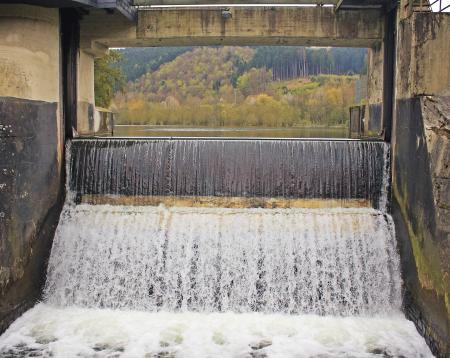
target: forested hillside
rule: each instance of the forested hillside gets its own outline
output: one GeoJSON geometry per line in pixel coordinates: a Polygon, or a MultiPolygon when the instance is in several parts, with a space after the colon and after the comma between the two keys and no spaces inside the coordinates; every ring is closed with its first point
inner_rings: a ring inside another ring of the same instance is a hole
{"type": "Polygon", "coordinates": [[[136,57],[132,60],[128,57],[127,50],[122,51],[123,59],[119,64],[129,81],[124,92],[116,95],[115,104],[119,111],[119,123],[163,125],[246,127],[260,126],[269,127],[285,127],[311,125],[344,125],[348,118],[348,106],[355,104],[355,85],[365,69],[365,50],[356,49],[314,49],[298,47],[199,47],[192,48],[152,49],[151,56],[145,51],[135,53],[136,57]],[[143,60],[139,64],[131,65],[140,55],[143,60]],[[133,80],[141,71],[146,71],[143,75],[133,80]]]}
{"type": "MultiPolygon", "coordinates": [[[[254,55],[251,61],[238,67],[238,72],[242,72],[252,67],[258,68],[265,67],[272,70],[274,79],[288,79],[320,74],[363,74],[366,69],[366,63],[367,49],[361,48],[317,48],[282,46],[262,46],[253,48],[254,55]]],[[[134,81],[148,72],[157,70],[159,66],[174,59],[179,55],[194,49],[193,47],[155,47],[153,48],[131,48],[118,50],[122,55],[122,59],[118,64],[128,81],[134,81]]]]}
{"type": "Polygon", "coordinates": [[[171,61],[181,54],[192,49],[191,47],[161,47],[163,48],[154,47],[152,48],[130,48],[117,50],[122,55],[121,60],[116,64],[123,72],[128,82],[129,81],[133,81],[137,79],[148,72],[157,70],[161,64],[171,61]]]}

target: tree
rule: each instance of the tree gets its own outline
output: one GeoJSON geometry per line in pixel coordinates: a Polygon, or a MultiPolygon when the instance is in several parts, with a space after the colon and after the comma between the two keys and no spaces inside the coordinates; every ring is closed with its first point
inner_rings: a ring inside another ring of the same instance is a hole
{"type": "Polygon", "coordinates": [[[125,85],[125,78],[121,69],[113,66],[114,64],[121,60],[122,56],[119,52],[111,50],[107,56],[95,60],[94,69],[95,102],[97,106],[108,108],[114,96],[115,92],[122,91],[125,85]]]}
{"type": "Polygon", "coordinates": [[[267,89],[269,84],[272,80],[272,71],[268,70],[265,67],[261,68],[252,68],[237,79],[237,86],[240,91],[246,96],[258,94],[263,92],[267,89]]]}

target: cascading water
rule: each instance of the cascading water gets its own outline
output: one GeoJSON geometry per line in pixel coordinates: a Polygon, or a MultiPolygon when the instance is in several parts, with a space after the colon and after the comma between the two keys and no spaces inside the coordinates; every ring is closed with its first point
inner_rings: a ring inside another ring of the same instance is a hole
{"type": "Polygon", "coordinates": [[[390,219],[376,211],[369,209],[357,210],[227,209],[140,207],[121,207],[120,211],[108,206],[79,205],[67,208],[63,213],[50,260],[45,294],[47,302],[58,305],[148,310],[212,312],[216,311],[309,313],[342,315],[383,313],[400,308],[400,280],[398,259],[390,219]]]}
{"type": "Polygon", "coordinates": [[[70,190],[76,194],[145,196],[150,195],[264,197],[341,199],[358,198],[370,200],[377,206],[381,196],[388,144],[380,142],[307,140],[198,140],[188,139],[166,140],[139,140],[79,140],[72,143],[70,163],[70,190]]]}
{"type": "Polygon", "coordinates": [[[0,339],[0,352],[14,356],[33,355],[67,357],[345,357],[431,357],[430,351],[411,323],[401,313],[401,281],[393,221],[386,211],[389,167],[389,147],[383,143],[326,141],[157,141],[83,141],[75,141],[70,149],[68,190],[71,194],[61,215],[49,262],[43,302],[18,319],[0,339]],[[173,195],[275,196],[306,198],[363,198],[372,202],[375,208],[293,209],[193,208],[178,207],[76,204],[80,196],[93,194],[122,196],[173,195]]]}

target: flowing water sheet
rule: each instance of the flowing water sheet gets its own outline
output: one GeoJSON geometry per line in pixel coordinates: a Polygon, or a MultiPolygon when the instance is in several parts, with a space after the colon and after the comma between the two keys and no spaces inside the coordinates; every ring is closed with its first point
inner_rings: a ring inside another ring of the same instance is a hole
{"type": "Polygon", "coordinates": [[[430,351],[411,323],[400,313],[401,283],[392,222],[389,216],[373,209],[227,209],[103,206],[68,204],[63,211],[50,258],[44,303],[38,305],[18,319],[0,339],[0,350],[4,355],[21,356],[28,354],[63,357],[310,357],[432,357],[430,351]]]}
{"type": "Polygon", "coordinates": [[[65,306],[74,305],[95,308],[213,312],[218,311],[308,313],[343,315],[386,313],[400,308],[400,292],[401,286],[398,256],[395,249],[395,239],[391,220],[377,211],[369,209],[335,209],[331,210],[188,208],[139,207],[77,205],[65,207],[56,235],[49,264],[45,295],[47,303],[65,306]]]}
{"type": "Polygon", "coordinates": [[[0,338],[0,357],[169,357],[204,358],[208,357],[297,358],[433,357],[424,340],[401,312],[401,278],[393,221],[387,213],[389,181],[389,146],[384,143],[351,141],[215,140],[78,140],[68,148],[68,200],[60,218],[49,261],[44,300],[15,321],[0,338]],[[84,195],[133,199],[139,205],[141,197],[178,195],[265,198],[363,199],[377,209],[249,209],[136,206],[76,205],[84,195]]]}
{"type": "Polygon", "coordinates": [[[389,145],[381,142],[317,140],[224,140],[220,139],[126,140],[85,140],[74,140],[67,150],[70,176],[69,187],[75,195],[116,195],[133,197],[140,196],[197,196],[294,198],[365,199],[371,201],[376,208],[386,197],[384,179],[388,179],[389,145]]]}

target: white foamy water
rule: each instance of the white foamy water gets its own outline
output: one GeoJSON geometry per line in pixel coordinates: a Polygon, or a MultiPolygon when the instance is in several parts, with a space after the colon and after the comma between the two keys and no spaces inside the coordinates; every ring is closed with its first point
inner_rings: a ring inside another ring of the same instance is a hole
{"type": "Polygon", "coordinates": [[[331,210],[267,209],[181,208],[68,205],[64,210],[57,230],[50,258],[45,293],[46,302],[56,305],[155,311],[237,312],[306,313],[344,315],[387,313],[401,307],[401,283],[393,224],[390,217],[371,209],[337,209],[331,210]]]}
{"type": "Polygon", "coordinates": [[[69,204],[64,207],[56,233],[49,263],[44,300],[15,321],[0,338],[0,357],[126,357],[178,357],[199,358],[216,357],[269,358],[394,357],[432,357],[430,350],[411,322],[405,319],[401,311],[401,282],[393,222],[390,216],[373,209],[247,209],[143,207],[69,204]]]}
{"type": "Polygon", "coordinates": [[[239,357],[272,357],[276,358],[331,357],[363,358],[368,357],[432,357],[431,353],[411,322],[402,317],[401,313],[393,314],[389,318],[347,317],[250,313],[181,313],[125,311],[105,309],[57,308],[44,304],[38,304],[17,320],[0,339],[0,355],[16,357],[32,356],[69,358],[74,357],[184,357],[189,358],[212,357],[216,358],[239,357]]]}

